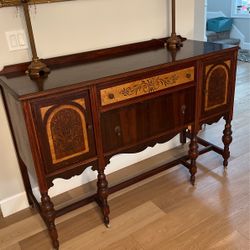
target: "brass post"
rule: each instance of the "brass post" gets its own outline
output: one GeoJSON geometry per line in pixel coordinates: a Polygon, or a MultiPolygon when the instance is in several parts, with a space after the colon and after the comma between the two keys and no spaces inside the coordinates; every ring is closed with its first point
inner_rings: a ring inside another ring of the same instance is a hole
{"type": "Polygon", "coordinates": [[[171,35],[168,39],[167,37],[166,46],[169,50],[177,49],[183,46],[182,41],[186,40],[186,39],[176,35],[176,9],[175,0],[172,0],[172,6],[171,4],[172,12],[172,30],[171,35]]]}
{"type": "Polygon", "coordinates": [[[32,61],[28,68],[26,72],[30,77],[30,78],[34,78],[47,77],[50,72],[50,70],[47,66],[47,65],[40,61],[40,59],[38,58],[36,49],[33,31],[30,16],[28,2],[30,0],[21,0],[21,3],[23,7],[24,11],[25,19],[28,31],[30,44],[32,53],[32,61]]]}

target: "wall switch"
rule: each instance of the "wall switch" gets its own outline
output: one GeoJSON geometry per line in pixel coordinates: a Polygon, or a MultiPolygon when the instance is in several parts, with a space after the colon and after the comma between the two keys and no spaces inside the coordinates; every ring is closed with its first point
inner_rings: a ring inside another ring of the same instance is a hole
{"type": "Polygon", "coordinates": [[[10,44],[12,48],[17,48],[18,47],[18,43],[17,38],[15,35],[16,34],[12,34],[9,36],[10,42],[10,44]]]}
{"type": "Polygon", "coordinates": [[[5,32],[6,37],[8,44],[9,50],[12,51],[26,49],[28,48],[28,45],[26,37],[24,30],[19,30],[15,31],[11,31],[5,32]]]}

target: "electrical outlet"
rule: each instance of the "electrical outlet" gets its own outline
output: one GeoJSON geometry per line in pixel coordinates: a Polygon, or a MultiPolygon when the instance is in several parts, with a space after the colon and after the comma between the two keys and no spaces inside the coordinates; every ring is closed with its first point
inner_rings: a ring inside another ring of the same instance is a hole
{"type": "Polygon", "coordinates": [[[28,47],[27,39],[25,34],[24,30],[19,30],[15,31],[11,31],[5,32],[6,38],[8,43],[9,51],[11,51],[27,49],[28,47]]]}

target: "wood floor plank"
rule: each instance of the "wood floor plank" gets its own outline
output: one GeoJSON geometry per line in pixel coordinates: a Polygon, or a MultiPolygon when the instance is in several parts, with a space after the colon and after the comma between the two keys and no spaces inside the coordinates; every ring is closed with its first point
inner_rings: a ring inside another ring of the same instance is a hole
{"type": "Polygon", "coordinates": [[[1,234],[0,241],[0,249],[5,247],[5,248],[12,245],[17,242],[33,235],[42,230],[46,228],[40,216],[38,214],[27,218],[23,220],[8,226],[4,228],[0,229],[0,236],[1,234]]]}
{"type": "MultiPolygon", "coordinates": [[[[179,199],[181,191],[175,190],[176,200],[174,205],[168,202],[164,203],[161,197],[157,197],[153,202],[166,212],[166,216],[160,220],[152,223],[142,230],[137,231],[133,235],[136,240],[146,249],[208,249],[209,244],[213,242],[212,240],[204,241],[202,246],[196,246],[196,241],[200,242],[203,237],[207,238],[208,231],[204,232],[204,228],[211,228],[208,230],[222,230],[224,234],[216,234],[219,240],[240,229],[246,234],[249,232],[249,226],[250,218],[245,216],[249,209],[249,178],[248,174],[250,169],[248,160],[248,155],[245,155],[245,166],[242,158],[242,165],[240,171],[235,168],[231,168],[231,172],[225,177],[223,183],[214,180],[210,183],[206,180],[202,179],[199,183],[206,183],[203,188],[201,184],[193,193],[190,193],[190,198],[183,198],[179,199]],[[245,226],[239,223],[245,220],[245,226]],[[196,235],[197,240],[194,239],[193,235],[196,235]]],[[[238,159],[231,162],[229,167],[237,165],[238,159]]],[[[245,238],[245,248],[241,248],[246,250],[247,238],[245,238]]],[[[220,167],[218,167],[215,172],[220,172],[220,167]]],[[[169,194],[170,198],[175,194],[169,194]]],[[[203,177],[206,178],[213,178],[211,177],[203,177]]],[[[213,239],[216,237],[213,235],[213,239]]]]}
{"type": "Polygon", "coordinates": [[[134,237],[130,235],[130,236],[127,237],[120,240],[116,241],[108,246],[103,248],[101,246],[101,250],[144,250],[144,248],[136,241],[134,237]]]}
{"type": "Polygon", "coordinates": [[[226,237],[221,240],[220,240],[215,244],[208,248],[211,249],[219,249],[236,250],[240,250],[249,249],[250,244],[249,240],[246,239],[239,234],[239,232],[235,231],[234,231],[226,237]]]}
{"type": "Polygon", "coordinates": [[[113,243],[122,239],[126,236],[144,227],[148,224],[164,216],[166,214],[151,202],[147,202],[139,207],[131,210],[112,220],[112,224],[111,228],[107,230],[103,225],[101,225],[89,231],[74,238],[69,241],[62,244],[61,247],[62,250],[81,250],[84,248],[94,250],[102,249],[113,243]],[[84,247],[81,245],[84,241],[84,247]]]}
{"type": "MultiPolygon", "coordinates": [[[[224,217],[220,218],[220,216],[215,216],[208,219],[199,224],[199,226],[193,227],[191,229],[184,232],[178,236],[172,239],[168,239],[159,243],[154,245],[152,249],[163,250],[167,249],[178,249],[182,250],[191,249],[210,249],[220,243],[217,242],[223,242],[223,238],[225,241],[225,245],[233,247],[230,249],[234,249],[249,250],[249,241],[243,237],[238,233],[235,235],[238,237],[230,237],[235,234],[236,230],[234,230],[230,222],[231,218],[238,217],[240,216],[240,210],[231,214],[228,218],[224,217]],[[239,240],[242,243],[239,246],[239,240]],[[224,239],[231,239],[227,240],[224,239]]],[[[223,247],[219,248],[216,249],[223,249],[223,247]]],[[[226,246],[224,249],[228,249],[226,246]]]]}
{"type": "Polygon", "coordinates": [[[28,208],[14,214],[4,218],[5,217],[1,217],[0,220],[0,229],[8,226],[13,224],[14,223],[21,221],[33,215],[37,214],[36,210],[28,208]]]}
{"type": "MultiPolygon", "coordinates": [[[[96,207],[86,211],[75,216],[71,217],[64,221],[64,216],[60,217],[61,221],[56,223],[59,236],[60,243],[62,243],[75,237],[79,234],[83,233],[94,228],[99,225],[102,225],[102,221],[100,211],[96,207]]],[[[23,250],[32,250],[34,249],[39,250],[50,249],[51,245],[50,239],[48,235],[46,228],[44,231],[40,231],[32,236],[20,241],[20,245],[23,250]]]]}
{"type": "MultiPolygon", "coordinates": [[[[238,203],[243,203],[248,198],[243,196],[241,200],[236,200],[229,210],[224,212],[226,213],[218,212],[218,204],[214,210],[212,204],[208,205],[201,202],[197,199],[187,200],[180,203],[180,207],[174,208],[174,210],[170,211],[162,218],[150,224],[143,229],[133,233],[134,238],[142,245],[144,249],[178,249],[180,239],[183,240],[182,244],[186,244],[186,242],[190,240],[199,242],[201,237],[207,237],[208,232],[204,233],[204,232],[204,227],[208,227],[209,225],[218,221],[226,221],[228,226],[224,231],[233,230],[234,232],[234,224],[231,228],[231,220],[234,220],[230,216],[235,213],[235,211],[238,207],[238,203]],[[197,235],[196,240],[191,236],[201,231],[203,232],[197,235]],[[179,239],[178,237],[182,236],[184,232],[189,232],[179,239]]],[[[182,249],[193,249],[191,244],[182,249]]],[[[234,218],[235,221],[240,219],[243,214],[239,214],[240,216],[234,218]]],[[[223,231],[222,223],[217,225],[223,231]]],[[[247,205],[245,208],[240,208],[239,211],[241,210],[248,209],[247,205]]],[[[222,239],[222,233],[217,238],[222,239]]],[[[208,248],[202,247],[196,249],[206,249],[208,248]]]]}
{"type": "MultiPolygon", "coordinates": [[[[246,239],[249,241],[250,239],[250,224],[249,220],[250,216],[250,203],[249,206],[244,209],[242,209],[241,214],[241,216],[237,218],[231,218],[231,222],[234,226],[237,231],[238,232],[246,239]]],[[[249,243],[249,247],[250,249],[250,245],[249,243]]]]}
{"type": "Polygon", "coordinates": [[[17,242],[16,244],[9,246],[5,248],[1,248],[1,250],[21,250],[21,248],[19,244],[17,242]]]}

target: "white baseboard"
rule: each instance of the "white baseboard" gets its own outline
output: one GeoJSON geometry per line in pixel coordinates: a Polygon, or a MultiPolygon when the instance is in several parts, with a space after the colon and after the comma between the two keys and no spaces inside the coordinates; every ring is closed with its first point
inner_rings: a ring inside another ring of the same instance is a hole
{"type": "MultiPolygon", "coordinates": [[[[62,193],[70,190],[80,186],[90,181],[95,179],[94,171],[90,170],[92,172],[93,178],[89,178],[89,175],[87,175],[85,170],[82,175],[73,177],[69,180],[56,179],[54,182],[55,185],[49,190],[49,194],[51,198],[62,193]],[[88,176],[88,178],[85,177],[88,176]]],[[[6,217],[22,210],[29,207],[28,201],[26,196],[26,192],[23,192],[7,198],[0,201],[0,206],[2,213],[3,217],[6,217]]],[[[39,189],[40,188],[36,187],[32,189],[34,195],[39,202],[41,197],[40,194],[39,189]]]]}
{"type": "MultiPolygon", "coordinates": [[[[166,143],[160,144],[156,144],[153,148],[149,147],[143,151],[139,153],[133,154],[122,154],[116,155],[112,157],[110,163],[106,168],[106,174],[109,174],[136,163],[154,156],[175,147],[180,146],[179,137],[177,136],[166,143]]],[[[81,175],[72,177],[70,180],[58,179],[53,181],[54,185],[49,191],[49,195],[52,197],[80,186],[96,179],[96,170],[95,172],[88,168],[81,175]]],[[[2,211],[3,216],[6,217],[17,212],[26,208],[29,206],[25,192],[22,192],[10,197],[0,201],[0,207],[2,211]]],[[[35,196],[40,201],[40,195],[38,187],[36,187],[32,190],[35,196]]]]}
{"type": "Polygon", "coordinates": [[[3,216],[3,217],[7,217],[8,216],[24,209],[28,207],[29,205],[27,199],[25,191],[14,196],[9,197],[6,199],[0,201],[0,205],[3,216]]]}

